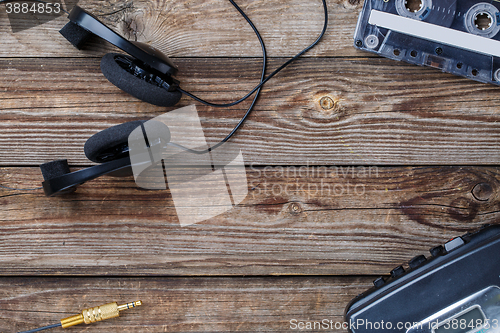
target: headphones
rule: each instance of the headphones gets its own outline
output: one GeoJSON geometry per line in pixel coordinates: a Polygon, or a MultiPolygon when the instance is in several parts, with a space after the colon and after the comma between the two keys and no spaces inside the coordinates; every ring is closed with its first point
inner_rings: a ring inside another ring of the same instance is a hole
{"type": "Polygon", "coordinates": [[[93,15],[76,5],[69,14],[69,21],[59,32],[72,44],[80,50],[93,34],[107,41],[127,53],[128,55],[112,53],[105,55],[101,61],[101,71],[110,82],[122,90],[143,101],[154,105],[167,107],[175,105],[180,99],[182,95],[178,90],[179,82],[172,77],[178,70],[168,57],[158,50],[144,43],[126,40],[101,22],[93,15]]]}
{"type": "MultiPolygon", "coordinates": [[[[248,110],[231,132],[218,144],[204,151],[189,150],[191,153],[200,154],[207,153],[229,140],[242,125],[251,112],[258,98],[262,86],[283,69],[319,43],[326,31],[328,24],[328,16],[326,0],[322,0],[324,11],[324,27],[316,41],[286,62],[266,77],[265,73],[267,60],[267,55],[264,43],[257,29],[249,18],[233,0],[229,0],[253,29],[261,45],[263,53],[263,66],[260,83],[246,95],[238,100],[228,104],[217,104],[206,101],[182,89],[179,81],[173,78],[179,70],[166,55],[148,44],[127,40],[108,27],[92,14],[77,6],[72,9],[68,16],[69,21],[59,32],[76,48],[81,49],[91,36],[98,36],[122,50],[127,54],[110,53],[103,57],[100,65],[102,73],[112,84],[131,95],[143,101],[157,106],[170,107],[175,105],[184,94],[203,104],[214,107],[229,107],[243,102],[255,93],[254,99],[248,110]]],[[[145,136],[144,121],[133,121],[114,126],[96,134],[87,140],[84,147],[85,154],[89,160],[100,164],[75,172],[70,172],[67,160],[58,160],[40,165],[44,180],[42,184],[45,194],[49,196],[71,192],[80,184],[106,174],[113,176],[128,176],[132,174],[128,142],[129,135],[137,128],[141,127],[145,136]]],[[[167,137],[168,127],[164,125],[165,134],[160,136],[167,137]]],[[[11,2],[16,0],[5,0],[0,2],[11,2]]],[[[47,3],[42,0],[32,0],[38,2],[47,3]]]]}

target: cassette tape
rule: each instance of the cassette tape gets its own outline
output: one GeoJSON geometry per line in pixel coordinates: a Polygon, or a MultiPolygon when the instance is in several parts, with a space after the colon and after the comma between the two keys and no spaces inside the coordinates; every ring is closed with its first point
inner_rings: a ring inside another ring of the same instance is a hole
{"type": "Polygon", "coordinates": [[[358,20],[355,35],[355,46],[360,49],[372,52],[388,58],[419,65],[433,67],[448,73],[466,77],[478,81],[500,85],[500,3],[496,1],[484,2],[469,0],[366,0],[358,20]]]}

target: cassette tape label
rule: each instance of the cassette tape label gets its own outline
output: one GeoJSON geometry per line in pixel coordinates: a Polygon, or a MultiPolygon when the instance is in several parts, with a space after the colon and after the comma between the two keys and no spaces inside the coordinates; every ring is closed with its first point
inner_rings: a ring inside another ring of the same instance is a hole
{"type": "Polygon", "coordinates": [[[499,3],[490,3],[471,0],[366,0],[358,21],[355,34],[355,46],[360,49],[376,53],[385,57],[423,66],[427,66],[440,69],[445,72],[463,76],[479,81],[500,85],[500,16],[499,3]]]}

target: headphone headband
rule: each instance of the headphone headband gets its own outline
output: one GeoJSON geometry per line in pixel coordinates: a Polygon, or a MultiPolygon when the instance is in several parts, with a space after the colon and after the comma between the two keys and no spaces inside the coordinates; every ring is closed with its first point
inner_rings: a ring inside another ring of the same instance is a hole
{"type": "Polygon", "coordinates": [[[129,41],[122,37],[96,18],[95,16],[76,5],[71,11],[68,17],[70,21],[60,32],[66,38],[74,45],[78,48],[82,45],[76,41],[81,37],[87,37],[81,35],[89,32],[96,35],[112,44],[140,61],[156,71],[160,74],[171,76],[177,74],[177,68],[168,57],[158,50],[144,43],[129,41]],[[80,35],[74,34],[80,29],[80,35]],[[81,31],[82,28],[86,31],[81,31]]]}
{"type": "MultiPolygon", "coordinates": [[[[75,190],[77,186],[106,174],[108,174],[132,167],[131,166],[129,157],[125,157],[120,159],[108,162],[73,172],[60,175],[45,180],[42,184],[45,195],[50,196],[71,192],[75,190]]],[[[67,169],[69,172],[69,168],[67,165],[67,160],[60,160],[43,164],[40,167],[44,175],[52,173],[57,173],[58,169],[67,169]]]]}

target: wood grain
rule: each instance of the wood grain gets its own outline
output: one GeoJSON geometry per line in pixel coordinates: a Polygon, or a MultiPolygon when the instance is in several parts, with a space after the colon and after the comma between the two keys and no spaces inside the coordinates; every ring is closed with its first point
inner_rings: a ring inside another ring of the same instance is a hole
{"type": "MultiPolygon", "coordinates": [[[[57,198],[47,198],[39,191],[25,193],[0,189],[0,263],[2,275],[102,275],[283,275],[329,275],[382,274],[412,257],[484,223],[498,223],[500,216],[499,185],[500,173],[498,168],[470,167],[345,168],[251,168],[247,175],[250,191],[246,199],[234,209],[206,221],[183,227],[179,225],[169,191],[151,191],[136,189],[132,179],[104,178],[82,185],[75,194],[57,198]],[[477,198],[471,193],[477,184],[488,184],[490,191],[477,198]]],[[[0,182],[6,186],[27,188],[39,185],[39,171],[33,168],[3,168],[0,182]]],[[[216,186],[204,182],[200,187],[216,186]]]]}
{"type": "MultiPolygon", "coordinates": [[[[2,332],[16,332],[54,323],[65,317],[76,314],[85,308],[115,301],[123,303],[140,299],[144,304],[140,307],[122,312],[119,318],[81,327],[74,327],[73,331],[99,332],[290,332],[290,320],[295,319],[299,321],[322,321],[343,322],[343,311],[348,302],[358,294],[370,287],[372,278],[339,277],[219,278],[104,278],[0,278],[0,324],[2,332]]],[[[344,332],[332,328],[331,332],[344,332]]]]}
{"type": "MultiPolygon", "coordinates": [[[[264,165],[419,165],[426,164],[469,165],[497,165],[500,160],[500,117],[498,88],[449,75],[430,69],[423,71],[417,67],[380,59],[321,59],[304,59],[285,71],[267,85],[254,112],[233,141],[241,145],[247,162],[264,165]],[[324,110],[319,103],[322,97],[330,97],[334,102],[332,109],[324,110]]],[[[106,127],[130,120],[152,118],[174,108],[156,107],[140,102],[111,85],[100,72],[98,59],[11,59],[0,60],[0,165],[37,165],[54,159],[67,158],[73,165],[89,165],[83,154],[83,145],[90,136],[106,127]]],[[[259,61],[236,59],[179,59],[181,83],[184,88],[212,101],[229,102],[246,93],[256,82],[260,68],[259,61]]],[[[248,105],[244,103],[228,110],[197,106],[208,141],[218,142],[231,130],[248,105]]],[[[184,96],[178,107],[193,104],[192,100],[184,96]]],[[[269,68],[276,68],[282,60],[272,60],[269,68]]]]}
{"type": "MultiPolygon", "coordinates": [[[[104,178],[82,185],[77,192],[64,197],[46,198],[41,191],[15,191],[1,187],[32,188],[40,186],[41,176],[37,164],[66,157],[72,166],[80,167],[92,164],[83,156],[83,144],[94,133],[125,121],[153,118],[173,109],[147,105],[113,87],[99,71],[100,56],[116,49],[94,38],[85,50],[76,50],[57,32],[68,21],[63,16],[33,29],[12,33],[4,6],[0,4],[0,257],[0,332],[13,332],[50,324],[89,307],[112,301],[124,302],[141,299],[145,306],[125,312],[120,319],[80,328],[88,332],[291,332],[290,320],[340,322],[348,300],[370,287],[374,275],[386,274],[394,267],[432,247],[486,223],[500,223],[500,152],[500,118],[498,88],[439,72],[376,57],[353,49],[353,34],[362,4],[359,0],[328,0],[330,26],[322,43],[267,84],[252,116],[232,141],[241,146],[246,160],[249,196],[234,209],[203,222],[181,227],[170,191],[148,191],[136,188],[132,178],[104,178]],[[319,100],[330,97],[333,106],[324,110],[319,100]]],[[[98,0],[77,2],[127,38],[147,42],[171,56],[178,66],[182,87],[210,101],[229,102],[246,93],[258,82],[261,52],[253,32],[228,1],[202,0],[98,0]]],[[[268,73],[314,40],[323,26],[321,0],[237,0],[262,33],[270,57],[268,73]]],[[[249,104],[245,103],[226,110],[197,105],[208,142],[216,142],[232,129],[249,104]]],[[[177,108],[194,103],[184,96],[177,108]]],[[[211,188],[214,184],[207,182],[199,185],[211,188]]]]}
{"type": "MultiPolygon", "coordinates": [[[[255,34],[247,23],[228,1],[204,0],[174,0],[94,1],[86,0],[77,2],[79,6],[97,15],[102,21],[127,38],[149,43],[171,57],[262,57],[261,49],[255,34]]],[[[261,33],[270,57],[282,56],[291,57],[313,42],[322,30],[324,18],[321,0],[308,1],[298,0],[283,1],[275,0],[241,0],[237,2],[253,21],[261,33]]],[[[77,57],[100,56],[114,48],[102,40],[93,40],[84,51],[76,50],[58,31],[69,21],[64,17],[60,17],[43,25],[16,33],[12,33],[9,20],[5,12],[5,7],[0,5],[0,32],[2,36],[0,51],[0,57],[77,57]]],[[[330,26],[327,34],[319,46],[305,56],[352,56],[360,53],[353,48],[353,37],[358,15],[362,5],[358,0],[328,0],[330,26]]]]}

